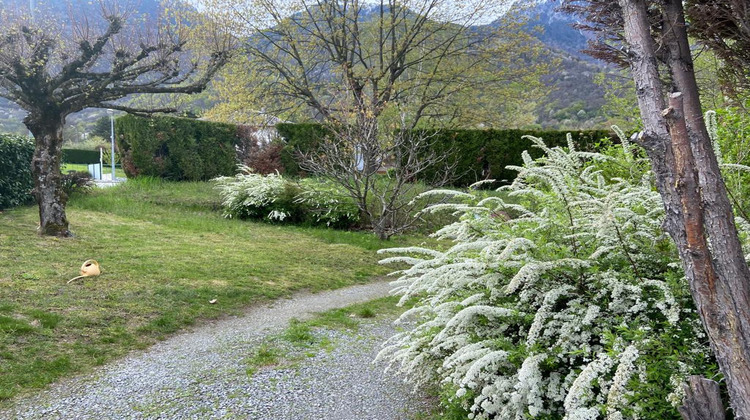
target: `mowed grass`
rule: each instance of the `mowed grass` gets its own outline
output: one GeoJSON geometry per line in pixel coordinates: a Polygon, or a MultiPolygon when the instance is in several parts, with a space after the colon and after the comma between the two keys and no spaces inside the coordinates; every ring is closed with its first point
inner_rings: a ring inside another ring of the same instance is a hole
{"type": "Polygon", "coordinates": [[[62,239],[36,236],[38,216],[35,206],[0,212],[0,405],[6,405],[11,397],[46,385],[64,376],[85,371],[135,349],[143,348],[197,321],[241,312],[247,305],[272,299],[303,289],[315,291],[365,282],[391,270],[377,265],[376,248],[414,244],[422,238],[397,238],[385,244],[366,232],[345,232],[322,229],[271,225],[222,218],[216,194],[209,183],[170,183],[152,180],[132,180],[121,186],[96,191],[88,196],[74,196],[68,204],[68,216],[75,239],[62,239]],[[86,259],[96,259],[101,265],[103,275],[68,283],[86,259]]]}

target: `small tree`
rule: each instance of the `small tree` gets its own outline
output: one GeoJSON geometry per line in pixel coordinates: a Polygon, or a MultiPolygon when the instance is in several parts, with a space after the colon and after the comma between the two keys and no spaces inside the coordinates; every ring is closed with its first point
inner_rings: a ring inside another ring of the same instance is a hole
{"type": "Polygon", "coordinates": [[[0,7],[0,26],[4,29],[0,41],[0,95],[14,102],[28,112],[23,123],[34,136],[36,145],[32,166],[35,187],[34,192],[39,207],[40,221],[39,233],[43,235],[70,236],[69,226],[65,211],[66,197],[61,187],[60,169],[63,137],[62,133],[66,118],[69,114],[91,107],[109,108],[133,112],[172,111],[168,108],[129,107],[116,100],[136,94],[151,93],[200,93],[229,56],[234,41],[204,15],[193,14],[186,16],[171,11],[180,9],[164,7],[162,16],[141,17],[123,11],[117,4],[102,0],[94,3],[70,0],[68,20],[55,19],[60,13],[43,13],[16,5],[5,3],[0,7]],[[201,54],[191,49],[199,45],[205,48],[201,54]]]}
{"type": "MultiPolygon", "coordinates": [[[[409,130],[424,124],[488,123],[483,110],[507,110],[511,91],[517,93],[522,85],[528,94],[523,101],[533,100],[543,65],[529,65],[541,52],[530,36],[518,30],[519,23],[509,17],[493,28],[472,26],[503,9],[504,2],[427,0],[361,2],[356,0],[307,0],[286,2],[266,0],[239,2],[224,0],[230,3],[251,34],[245,46],[250,60],[242,63],[252,77],[243,79],[262,100],[255,103],[256,109],[279,113],[286,119],[315,119],[323,122],[332,134],[320,144],[320,149],[303,156],[302,167],[315,174],[335,181],[348,190],[379,237],[386,238],[409,225],[395,221],[407,200],[405,188],[427,165],[435,163],[435,156],[429,157],[429,137],[410,135],[409,130]],[[387,162],[392,177],[376,178],[376,171],[387,162]],[[482,107],[468,101],[482,100],[482,107]]],[[[244,108],[252,106],[244,95],[236,101],[244,108]]],[[[230,107],[224,112],[231,116],[236,110],[230,107]]],[[[238,83],[227,84],[234,93],[238,83]]],[[[227,76],[238,81],[236,72],[227,76]]]]}
{"type": "Polygon", "coordinates": [[[377,119],[364,117],[357,124],[330,127],[330,135],[322,140],[311,152],[300,156],[301,168],[312,173],[321,175],[343,187],[354,200],[360,212],[360,219],[369,224],[375,233],[382,241],[411,228],[420,220],[413,216],[420,205],[413,199],[419,192],[420,185],[415,182],[427,169],[442,165],[442,177],[430,180],[433,186],[445,184],[451,174],[451,167],[444,157],[436,155],[432,150],[432,135],[416,130],[407,130],[401,127],[381,136],[376,136],[369,132],[377,130],[377,119]]]}

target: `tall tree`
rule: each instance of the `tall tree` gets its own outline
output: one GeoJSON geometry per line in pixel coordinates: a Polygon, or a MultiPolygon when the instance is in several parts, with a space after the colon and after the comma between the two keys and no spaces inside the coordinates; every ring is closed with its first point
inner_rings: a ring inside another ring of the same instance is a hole
{"type": "MultiPolygon", "coordinates": [[[[247,2],[226,0],[223,7],[234,12],[234,21],[243,21],[249,34],[246,48],[248,60],[241,64],[252,73],[252,96],[263,99],[248,102],[244,96],[238,104],[253,111],[278,113],[282,118],[314,119],[324,122],[332,135],[316,152],[302,157],[304,167],[343,186],[360,204],[360,211],[379,236],[385,238],[402,230],[393,221],[404,195],[403,189],[426,165],[417,164],[421,151],[429,150],[430,137],[409,135],[408,131],[424,122],[450,124],[458,120],[478,123],[486,118],[480,111],[502,109],[508,96],[498,92],[527,87],[529,94],[524,100],[533,102],[533,86],[539,86],[539,71],[530,62],[540,53],[530,37],[519,32],[517,23],[507,18],[494,30],[473,26],[487,17],[497,16],[504,2],[433,0],[382,0],[374,2],[355,0],[301,0],[297,1],[257,0],[247,2]],[[384,165],[390,167],[393,178],[383,184],[376,176],[376,171],[384,165]],[[487,107],[472,105],[466,99],[468,92],[475,94],[487,107]]],[[[239,109],[230,106],[225,115],[232,117],[239,109]]],[[[433,161],[434,156],[422,155],[423,162],[433,161]]],[[[238,84],[229,82],[226,86],[233,91],[238,84]]]]}
{"type": "Polygon", "coordinates": [[[68,17],[61,20],[59,3],[47,5],[55,10],[29,10],[23,2],[4,2],[0,7],[0,27],[4,28],[0,42],[0,95],[14,102],[28,112],[23,122],[35,138],[36,146],[32,166],[35,186],[34,193],[39,207],[40,223],[39,233],[43,235],[71,236],[65,210],[66,197],[61,187],[60,169],[64,126],[67,115],[91,107],[109,108],[134,112],[171,111],[167,108],[155,109],[126,106],[115,101],[131,95],[149,93],[193,93],[203,90],[216,72],[229,59],[234,40],[204,14],[190,13],[185,9],[164,7],[160,16],[139,16],[133,13],[135,3],[123,4],[102,0],[93,3],[81,0],[71,0],[66,3],[68,17]],[[205,48],[199,53],[192,49],[195,44],[205,48]]]}
{"type": "MultiPolygon", "coordinates": [[[[578,1],[574,0],[566,3],[568,9],[584,14],[600,37],[591,50],[595,55],[629,66],[635,85],[644,129],[635,139],[648,153],[666,212],[665,228],[676,243],[695,302],[708,335],[713,350],[725,379],[736,419],[750,419],[750,271],[744,257],[734,220],[733,212],[704,121],[685,20],[683,0],[619,0],[615,2],[600,0],[578,1]]],[[[718,387],[713,387],[713,397],[707,398],[705,381],[694,381],[681,412],[686,419],[699,419],[706,404],[719,402],[718,387]]],[[[723,418],[723,410],[714,406],[710,418],[723,418]]]]}

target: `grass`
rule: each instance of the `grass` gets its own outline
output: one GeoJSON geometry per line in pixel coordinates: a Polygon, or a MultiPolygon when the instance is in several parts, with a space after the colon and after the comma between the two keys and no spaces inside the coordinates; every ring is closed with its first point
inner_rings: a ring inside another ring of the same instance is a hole
{"type": "MultiPolygon", "coordinates": [[[[62,165],[61,170],[65,175],[68,171],[88,171],[88,167],[87,164],[77,164],[67,163],[62,165]]],[[[115,173],[117,178],[126,178],[125,173],[122,168],[116,166],[115,173]]],[[[103,166],[102,173],[105,174],[111,174],[111,166],[105,162],[103,166]]]]}
{"type": "Polygon", "coordinates": [[[240,313],[247,305],[280,297],[301,289],[316,291],[361,283],[391,270],[377,265],[378,256],[372,251],[385,246],[416,245],[422,238],[396,238],[385,244],[367,232],[340,232],[323,229],[282,226],[223,219],[218,210],[218,196],[208,183],[171,183],[146,179],[72,198],[68,204],[68,217],[76,237],[71,240],[36,236],[38,212],[31,206],[0,213],[0,328],[0,406],[18,394],[45,386],[61,377],[83,372],[137,348],[144,348],[170,334],[202,320],[240,313]],[[77,274],[82,261],[95,258],[102,265],[102,276],[65,283],[77,274]]]}
{"type": "Polygon", "coordinates": [[[245,361],[247,374],[251,376],[257,373],[259,369],[267,367],[286,368],[294,367],[307,357],[315,356],[318,349],[330,349],[333,344],[324,336],[315,335],[315,329],[335,329],[356,332],[362,319],[381,318],[394,318],[405,309],[396,306],[398,297],[387,297],[363,303],[353,305],[316,314],[312,319],[304,321],[293,319],[288,327],[279,334],[267,337],[263,341],[245,361]]]}

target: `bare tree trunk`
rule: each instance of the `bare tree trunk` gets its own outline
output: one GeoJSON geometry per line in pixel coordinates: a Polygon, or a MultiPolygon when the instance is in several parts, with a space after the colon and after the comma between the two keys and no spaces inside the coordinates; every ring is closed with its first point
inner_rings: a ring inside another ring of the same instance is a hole
{"type": "Polygon", "coordinates": [[[685,27],[681,0],[666,0],[664,11],[664,46],[675,89],[683,90],[685,94],[672,94],[669,109],[664,111],[663,87],[659,79],[655,50],[647,13],[647,3],[643,0],[619,0],[624,16],[625,37],[630,47],[629,54],[644,126],[641,142],[651,158],[659,191],[665,204],[666,214],[665,228],[676,242],[697,308],[710,339],[711,346],[726,380],[736,419],[750,419],[750,275],[733,220],[732,210],[703,120],[685,27]]]}
{"type": "Polygon", "coordinates": [[[32,173],[34,177],[34,193],[39,209],[40,222],[39,234],[44,235],[64,237],[72,236],[66,216],[65,209],[67,197],[62,188],[61,167],[63,135],[64,117],[52,114],[38,119],[25,121],[27,127],[34,135],[36,146],[32,161],[32,173]]]}
{"type": "Polygon", "coordinates": [[[684,385],[686,395],[683,406],[678,409],[684,420],[725,420],[726,417],[718,383],[698,376],[692,376],[688,379],[688,383],[684,385]]]}

